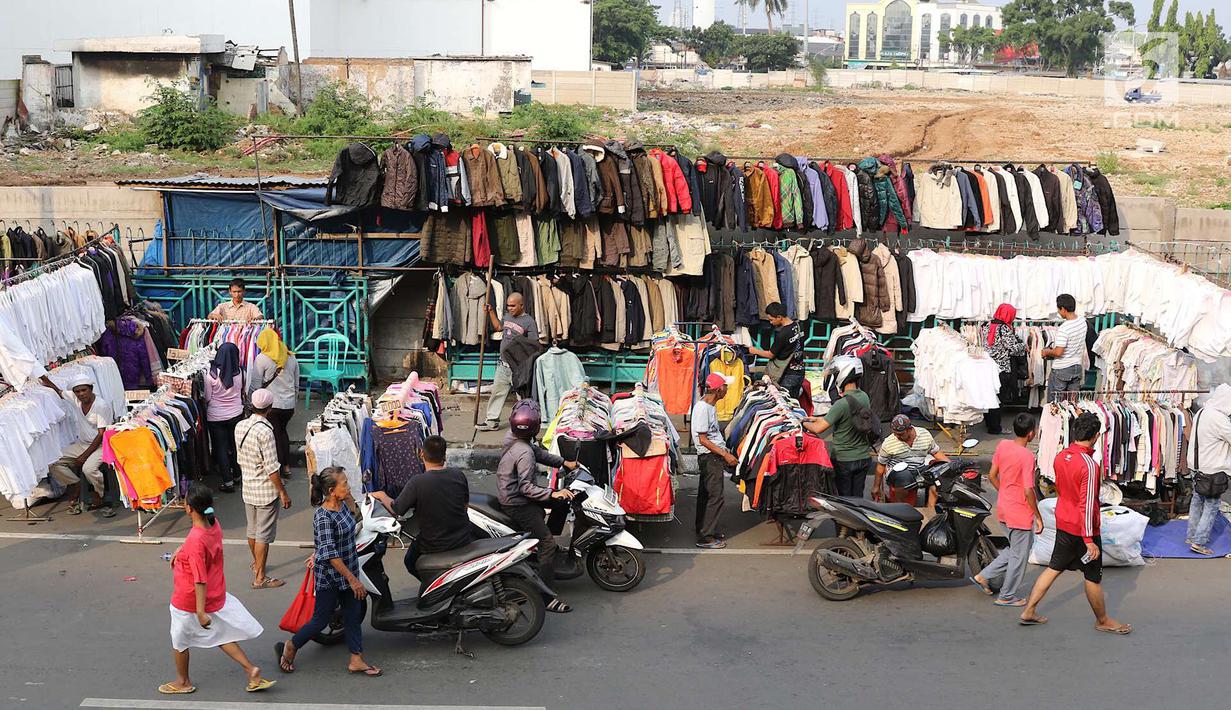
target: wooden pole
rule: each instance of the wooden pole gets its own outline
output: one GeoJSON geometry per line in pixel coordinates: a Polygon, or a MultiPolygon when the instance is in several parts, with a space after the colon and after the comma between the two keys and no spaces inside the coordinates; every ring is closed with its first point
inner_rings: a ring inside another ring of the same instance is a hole
{"type": "Polygon", "coordinates": [[[288,6],[291,34],[297,86],[295,100],[297,115],[302,116],[303,112],[302,98],[303,100],[302,67],[298,44],[294,0],[288,0],[288,6]]]}
{"type": "Polygon", "coordinates": [[[485,311],[485,316],[480,344],[479,362],[475,393],[475,405],[473,417],[473,425],[477,428],[479,421],[481,397],[481,389],[485,363],[486,346],[488,339],[488,332],[491,318],[487,316],[486,306],[490,303],[491,285],[493,276],[494,256],[489,261],[484,299],[485,311]]]}

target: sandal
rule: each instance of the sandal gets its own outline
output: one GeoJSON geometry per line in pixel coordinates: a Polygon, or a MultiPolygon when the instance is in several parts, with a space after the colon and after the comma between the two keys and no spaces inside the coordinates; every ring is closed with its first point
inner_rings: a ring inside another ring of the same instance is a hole
{"type": "Polygon", "coordinates": [[[99,510],[99,515],[104,518],[113,518],[117,515],[114,509],[111,505],[105,505],[99,510]]]}
{"type": "Polygon", "coordinates": [[[1047,617],[1039,616],[1027,619],[1025,618],[1019,618],[1019,625],[1026,626],[1042,625],[1047,623],[1048,621],[1047,617]]]}
{"type": "Polygon", "coordinates": [[[1129,624],[1125,623],[1113,628],[1095,627],[1096,630],[1102,632],[1119,635],[1127,635],[1133,632],[1133,627],[1129,624]]]}
{"type": "Polygon", "coordinates": [[[995,594],[991,587],[983,583],[979,582],[976,576],[970,576],[966,578],[970,583],[981,589],[985,595],[990,596],[995,594]]]}
{"type": "Polygon", "coordinates": [[[178,687],[172,683],[166,683],[158,687],[158,692],[162,694],[188,694],[193,693],[197,690],[195,686],[189,686],[185,688],[178,687]]]}
{"type": "Polygon", "coordinates": [[[1210,556],[1214,555],[1214,551],[1210,548],[1194,543],[1190,545],[1190,550],[1194,553],[1205,556],[1210,556]]]}
{"type": "Polygon", "coordinates": [[[279,669],[284,673],[292,673],[296,670],[292,661],[288,661],[285,657],[285,652],[286,642],[280,642],[275,643],[275,649],[278,659],[279,669]]]}
{"type": "Polygon", "coordinates": [[[81,505],[79,501],[74,501],[70,505],[66,511],[68,515],[72,515],[74,516],[82,514],[83,510],[81,505]]]}
{"type": "Polygon", "coordinates": [[[268,577],[260,583],[255,583],[251,584],[251,588],[255,590],[262,589],[268,589],[280,587],[284,585],[285,581],[272,577],[268,577]]]}
{"type": "Polygon", "coordinates": [[[250,682],[246,688],[246,692],[258,692],[263,691],[275,685],[278,681],[261,678],[256,683],[250,682]]]}
{"type": "Polygon", "coordinates": [[[562,613],[560,614],[570,613],[573,609],[570,605],[557,598],[549,602],[546,606],[547,611],[555,613],[562,613]]]}
{"type": "Polygon", "coordinates": [[[383,670],[370,665],[362,669],[348,669],[349,674],[361,674],[368,677],[379,677],[383,675],[383,670]]]}

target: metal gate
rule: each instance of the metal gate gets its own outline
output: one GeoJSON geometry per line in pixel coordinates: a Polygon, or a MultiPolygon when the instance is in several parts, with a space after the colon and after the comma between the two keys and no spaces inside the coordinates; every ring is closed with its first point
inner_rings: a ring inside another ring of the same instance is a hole
{"type": "Polygon", "coordinates": [[[57,65],[54,69],[54,99],[55,109],[75,107],[74,97],[72,65],[57,65]]]}

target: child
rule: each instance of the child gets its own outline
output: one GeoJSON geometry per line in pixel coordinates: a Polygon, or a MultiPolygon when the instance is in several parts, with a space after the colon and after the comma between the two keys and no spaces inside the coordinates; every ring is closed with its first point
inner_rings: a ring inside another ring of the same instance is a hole
{"type": "Polygon", "coordinates": [[[1043,523],[1037,504],[1034,481],[1036,462],[1034,454],[1027,448],[1037,435],[1037,420],[1027,412],[1016,415],[1013,424],[1015,437],[1014,441],[1002,441],[995,450],[989,475],[990,483],[998,489],[997,515],[1007,532],[1010,544],[992,563],[970,579],[988,595],[994,594],[992,587],[996,581],[1004,580],[994,605],[1008,607],[1023,607],[1026,603],[1025,571],[1034,535],[1043,532],[1043,523]]]}

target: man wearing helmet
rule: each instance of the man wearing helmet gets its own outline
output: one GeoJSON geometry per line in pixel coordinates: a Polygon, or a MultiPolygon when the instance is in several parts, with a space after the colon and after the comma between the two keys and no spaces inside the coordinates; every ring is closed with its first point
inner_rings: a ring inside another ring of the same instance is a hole
{"type": "MultiPolygon", "coordinates": [[[[549,588],[555,580],[555,558],[558,547],[551,529],[562,529],[567,512],[566,502],[573,497],[570,490],[553,491],[537,482],[537,464],[574,470],[577,466],[577,461],[567,461],[537,445],[534,440],[541,427],[541,416],[538,404],[532,400],[521,400],[514,406],[509,418],[510,431],[506,436],[497,470],[498,498],[504,511],[514,520],[520,530],[528,532],[538,540],[539,573],[549,588]],[[544,522],[545,509],[552,509],[551,526],[544,522]]],[[[573,608],[558,598],[548,599],[547,610],[558,613],[569,613],[573,608]]]]}
{"type": "Polygon", "coordinates": [[[869,397],[857,387],[863,372],[862,362],[854,356],[838,356],[833,359],[827,369],[827,390],[836,389],[841,395],[823,418],[809,417],[804,419],[804,427],[818,435],[832,429],[829,441],[830,451],[834,466],[836,487],[839,496],[863,497],[867,476],[872,470],[872,443],[879,440],[879,421],[871,411],[869,397]]]}

